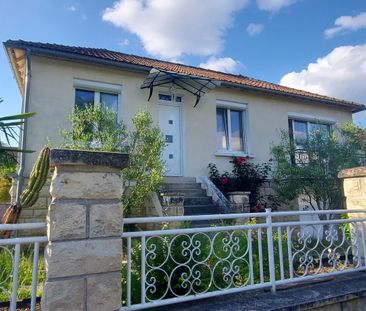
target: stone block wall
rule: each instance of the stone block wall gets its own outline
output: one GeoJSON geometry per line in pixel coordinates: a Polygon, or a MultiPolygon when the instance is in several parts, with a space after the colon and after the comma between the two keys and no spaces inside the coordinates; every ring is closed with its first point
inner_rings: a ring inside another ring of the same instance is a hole
{"type": "Polygon", "coordinates": [[[343,190],[346,201],[347,209],[364,209],[366,206],[366,166],[364,167],[357,167],[355,168],[342,170],[337,176],[343,180],[343,190]]]}

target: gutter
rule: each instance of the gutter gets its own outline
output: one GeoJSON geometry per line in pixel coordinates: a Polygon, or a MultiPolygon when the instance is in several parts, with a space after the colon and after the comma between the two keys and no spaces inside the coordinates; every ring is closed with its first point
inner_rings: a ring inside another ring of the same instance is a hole
{"type": "MultiPolygon", "coordinates": [[[[31,76],[31,66],[30,59],[31,53],[29,47],[25,51],[26,60],[25,65],[24,85],[24,89],[22,105],[22,113],[26,113],[29,112],[29,91],[31,76]]],[[[24,171],[25,153],[21,152],[19,155],[19,167],[17,179],[16,196],[15,201],[18,205],[24,181],[24,171]]],[[[20,139],[19,145],[21,149],[26,150],[27,137],[26,132],[27,134],[28,121],[26,117],[21,128],[20,139]]]]}

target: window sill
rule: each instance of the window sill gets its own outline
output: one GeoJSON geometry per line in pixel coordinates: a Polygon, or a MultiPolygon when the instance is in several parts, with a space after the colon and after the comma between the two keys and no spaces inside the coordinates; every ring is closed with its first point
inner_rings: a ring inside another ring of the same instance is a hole
{"type": "Polygon", "coordinates": [[[230,151],[218,151],[213,155],[217,156],[228,157],[245,157],[254,158],[255,156],[250,154],[244,153],[246,152],[230,151]]]}

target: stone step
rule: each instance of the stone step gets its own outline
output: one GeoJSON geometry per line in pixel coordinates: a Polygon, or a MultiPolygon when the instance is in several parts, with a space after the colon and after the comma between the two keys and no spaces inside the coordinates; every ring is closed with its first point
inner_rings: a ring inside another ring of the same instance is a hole
{"type": "Polygon", "coordinates": [[[179,192],[184,194],[186,198],[187,197],[203,197],[207,196],[206,190],[202,189],[180,189],[179,192]]]}
{"type": "Polygon", "coordinates": [[[211,204],[207,204],[209,205],[194,205],[184,206],[184,215],[188,215],[186,216],[193,215],[207,215],[218,214],[220,213],[218,209],[218,208],[211,204]]]}
{"type": "Polygon", "coordinates": [[[170,191],[179,192],[179,190],[196,190],[201,189],[201,185],[198,183],[173,183],[171,184],[163,183],[160,188],[166,191],[170,191]]]}
{"type": "MultiPolygon", "coordinates": [[[[207,215],[218,214],[220,213],[219,209],[212,204],[212,198],[209,196],[207,196],[206,190],[202,189],[200,183],[197,183],[195,178],[187,177],[165,177],[161,189],[162,192],[174,192],[181,193],[185,195],[184,202],[184,215],[207,215]]],[[[210,226],[210,224],[216,222],[200,221],[193,225],[195,227],[210,226]]]]}
{"type": "Polygon", "coordinates": [[[197,205],[206,205],[212,203],[211,197],[203,196],[200,197],[196,196],[197,197],[189,196],[185,196],[184,199],[184,206],[197,205]]]}
{"type": "Polygon", "coordinates": [[[196,178],[192,177],[164,177],[163,179],[163,183],[173,184],[178,183],[196,183],[196,178]]]}

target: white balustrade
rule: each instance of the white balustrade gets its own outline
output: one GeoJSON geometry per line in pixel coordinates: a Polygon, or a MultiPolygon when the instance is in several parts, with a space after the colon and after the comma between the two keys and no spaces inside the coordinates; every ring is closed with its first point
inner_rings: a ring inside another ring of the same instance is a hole
{"type": "MultiPolygon", "coordinates": [[[[339,274],[366,270],[366,243],[365,236],[366,210],[352,210],[305,211],[293,212],[272,212],[268,210],[263,213],[209,215],[196,216],[131,218],[124,219],[124,230],[121,236],[123,249],[122,276],[123,298],[121,310],[135,310],[234,293],[255,289],[268,288],[274,291],[281,285],[339,274]],[[182,227],[177,229],[166,226],[160,230],[141,231],[133,228],[133,224],[162,223],[168,224],[182,222],[182,227]],[[316,221],[297,221],[293,219],[305,214],[310,215],[327,215],[316,221]],[[203,220],[217,221],[217,225],[199,227],[193,226],[194,222],[203,220]]],[[[0,239],[0,252],[2,260],[11,262],[11,271],[0,271],[0,292],[9,302],[9,311],[15,311],[17,306],[17,295],[21,288],[19,270],[22,254],[26,251],[32,267],[32,282],[26,286],[30,293],[29,307],[33,311],[36,307],[36,291],[40,289],[37,278],[38,274],[39,252],[48,240],[46,236],[13,237],[6,239],[0,239]]],[[[0,230],[13,230],[18,233],[22,230],[45,229],[45,223],[0,225],[0,230]]]]}
{"type": "Polygon", "coordinates": [[[9,311],[16,311],[17,307],[17,297],[19,292],[24,284],[20,284],[20,279],[19,275],[21,271],[22,256],[26,256],[30,261],[32,271],[31,276],[31,283],[27,290],[30,290],[30,311],[36,311],[36,299],[38,280],[38,266],[40,246],[47,242],[47,236],[41,236],[19,237],[13,237],[20,234],[24,230],[45,229],[45,223],[25,223],[23,224],[0,224],[0,231],[5,230],[12,230],[13,236],[6,239],[0,239],[0,253],[1,261],[0,266],[7,267],[10,263],[11,269],[3,269],[0,273],[0,295],[7,298],[1,300],[9,301],[9,311]]]}
{"type": "Polygon", "coordinates": [[[268,209],[263,213],[235,214],[170,217],[124,218],[125,229],[122,235],[125,257],[123,273],[123,301],[121,310],[136,310],[255,289],[269,288],[274,292],[279,285],[344,273],[366,270],[366,245],[364,227],[366,220],[366,210],[334,210],[320,211],[274,212],[268,209]],[[132,230],[133,224],[162,223],[181,222],[183,228],[145,231],[132,230]],[[202,220],[222,221],[215,226],[193,227],[184,224],[202,220]],[[294,217],[300,218],[300,215],[324,215],[328,217],[319,217],[319,221],[293,221],[294,217]],[[347,215],[346,219],[341,219],[341,215],[347,215]]]}

